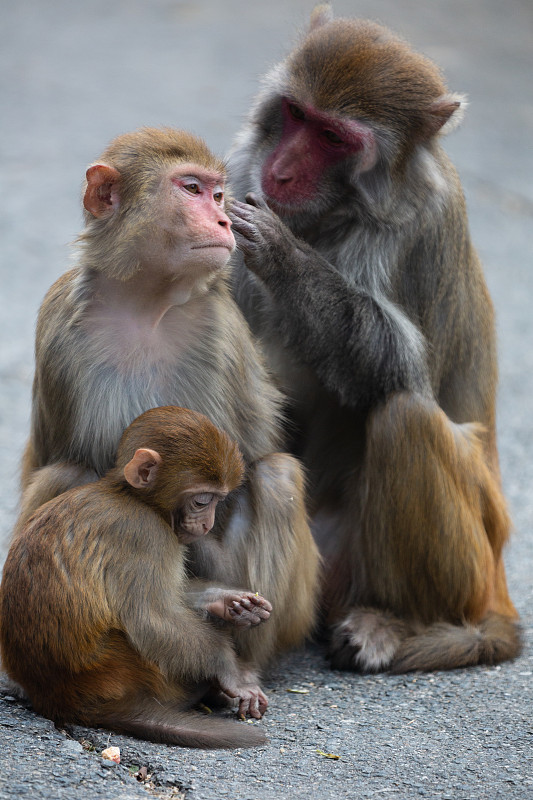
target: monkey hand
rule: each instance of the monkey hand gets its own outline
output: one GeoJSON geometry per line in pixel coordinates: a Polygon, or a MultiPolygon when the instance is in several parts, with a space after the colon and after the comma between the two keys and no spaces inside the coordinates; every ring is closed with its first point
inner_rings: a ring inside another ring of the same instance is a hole
{"type": "Polygon", "coordinates": [[[264,201],[260,200],[253,193],[246,196],[247,204],[236,200],[232,202],[229,215],[232,221],[232,228],[238,247],[243,253],[246,266],[259,277],[265,280],[281,266],[299,260],[298,256],[302,245],[285,225],[269,208],[264,201]]]}
{"type": "Polygon", "coordinates": [[[246,683],[242,684],[229,680],[221,683],[221,688],[223,692],[231,698],[238,700],[238,712],[239,716],[245,718],[247,715],[256,719],[261,719],[268,706],[268,700],[266,696],[258,685],[246,683]]]}
{"type": "Polygon", "coordinates": [[[206,609],[209,613],[237,626],[238,628],[243,629],[260,624],[268,619],[272,610],[272,606],[266,599],[259,595],[249,591],[243,592],[221,590],[217,598],[207,605],[206,609]]]}
{"type": "Polygon", "coordinates": [[[227,598],[227,608],[229,621],[238,627],[243,628],[257,625],[269,619],[272,609],[272,605],[264,598],[258,594],[250,592],[246,592],[239,595],[231,595],[231,606],[227,598]]]}

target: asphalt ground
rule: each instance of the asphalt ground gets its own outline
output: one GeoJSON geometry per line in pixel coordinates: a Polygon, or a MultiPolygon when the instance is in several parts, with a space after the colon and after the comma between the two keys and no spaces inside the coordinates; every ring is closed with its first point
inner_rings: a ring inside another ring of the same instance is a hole
{"type": "MultiPolygon", "coordinates": [[[[154,796],[192,800],[270,800],[274,798],[533,798],[532,642],[533,392],[533,6],[530,0],[364,0],[335,2],[336,15],[370,17],[394,28],[443,67],[451,89],[468,93],[471,102],[463,126],[445,142],[464,182],[473,236],[482,258],[497,311],[500,359],[498,431],[503,480],[516,528],[506,558],[511,594],[522,616],[526,644],[521,658],[502,666],[423,675],[366,677],[330,671],[319,647],[287,656],[264,680],[271,704],[263,723],[271,741],[265,748],[232,752],[207,752],[160,746],[104,732],[77,728],[62,732],[11,697],[7,688],[0,697],[0,798],[128,798],[154,796]],[[106,766],[99,754],[109,744],[121,746],[122,764],[106,766]],[[141,784],[131,773],[144,765],[151,778],[141,784]]],[[[17,506],[18,465],[29,424],[35,316],[47,288],[69,265],[69,247],[81,226],[80,187],[86,167],[115,135],[145,125],[171,125],[199,132],[218,153],[226,153],[264,70],[286,52],[307,18],[313,2],[252,1],[100,0],[0,0],[0,260],[3,333],[0,346],[0,533],[4,557],[17,506]]]]}

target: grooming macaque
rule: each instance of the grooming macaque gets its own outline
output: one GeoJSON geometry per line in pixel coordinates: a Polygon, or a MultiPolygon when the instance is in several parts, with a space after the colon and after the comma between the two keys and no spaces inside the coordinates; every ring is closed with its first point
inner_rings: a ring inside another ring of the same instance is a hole
{"type": "MultiPolygon", "coordinates": [[[[242,487],[220,503],[213,533],[189,543],[188,573],[223,588],[244,587],[276,601],[276,613],[267,626],[255,624],[263,618],[251,597],[238,603],[233,616],[225,605],[224,615],[243,618],[234,628],[236,647],[253,672],[278,651],[301,642],[313,625],[319,559],[306,519],[301,468],[293,457],[275,451],[280,447],[279,396],[255,348],[247,326],[227,287],[228,263],[235,244],[225,207],[223,163],[213,156],[202,141],[185,132],[168,129],[145,129],[118,137],[87,171],[84,201],[86,226],[79,239],[78,266],[58,280],[47,294],[38,318],[31,432],[24,460],[21,524],[42,503],[73,486],[98,479],[113,465],[120,434],[143,411],[157,406],[178,405],[201,412],[239,444],[247,469],[242,487]]],[[[217,598],[191,593],[191,599],[200,609],[217,598]]]]}
{"type": "MultiPolygon", "coordinates": [[[[226,747],[259,745],[266,739],[260,731],[241,728],[235,723],[184,713],[211,686],[238,700],[240,714],[260,718],[267,707],[267,699],[257,684],[249,683],[248,667],[237,658],[230,635],[202,619],[189,607],[185,544],[205,536],[213,526],[216,505],[241,484],[245,467],[237,445],[204,416],[186,409],[167,407],[146,411],[126,429],[118,447],[116,465],[100,480],[69,491],[43,505],[19,531],[6,560],[0,594],[2,661],[8,675],[22,686],[37,711],[59,723],[74,722],[85,725],[100,725],[153,740],[188,746],[226,747]]],[[[267,619],[271,604],[250,592],[219,593],[214,589],[206,610],[230,621],[257,608],[267,619]],[[229,612],[222,606],[227,593],[229,612]],[[250,605],[249,595],[255,596],[256,606],[250,605]]]]}
{"type": "Polygon", "coordinates": [[[370,22],[333,19],[328,6],[314,11],[309,32],[291,54],[268,74],[230,157],[232,187],[239,200],[232,205],[233,230],[245,261],[237,266],[235,295],[291,403],[293,449],[307,467],[312,528],[325,560],[324,604],[332,630],[331,655],[335,667],[366,671],[452,668],[513,658],[521,650],[517,614],[508,595],[501,551],[509,535],[509,519],[501,490],[495,430],[496,351],[492,307],[480,265],[469,236],[465,204],[458,176],[440,145],[440,135],[455,127],[465,104],[463,96],[449,93],[437,68],[386,29],[370,22]]]}

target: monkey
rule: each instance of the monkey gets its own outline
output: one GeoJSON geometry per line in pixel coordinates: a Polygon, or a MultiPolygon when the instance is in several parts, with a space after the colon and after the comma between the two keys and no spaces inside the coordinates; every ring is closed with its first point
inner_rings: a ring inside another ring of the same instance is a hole
{"type": "MultiPolygon", "coordinates": [[[[72,487],[97,480],[113,465],[121,432],[141,413],[156,406],[177,405],[202,413],[239,444],[245,463],[245,478],[241,487],[220,503],[211,536],[198,538],[188,544],[187,572],[192,579],[225,589],[244,586],[276,600],[276,614],[267,625],[233,625],[236,651],[252,672],[265,666],[279,651],[299,645],[314,627],[320,558],[309,528],[304,502],[304,476],[297,459],[279,450],[282,446],[282,401],[229,289],[230,259],[236,246],[226,208],[224,163],[210,152],[204,141],[187,132],[168,128],[145,128],[118,136],[87,170],[83,196],[85,226],[78,240],[75,267],[60,278],[47,293],[38,316],[30,436],[23,459],[21,510],[15,533],[41,504],[72,487]]],[[[217,600],[191,587],[191,601],[203,615],[205,604],[217,600]]],[[[245,606],[239,602],[237,614],[245,621],[245,606]]]]}
{"type": "Polygon", "coordinates": [[[502,551],[511,526],[501,487],[495,429],[497,370],[493,309],[479,260],[470,238],[465,202],[459,178],[441,145],[441,136],[454,128],[463,116],[465,96],[448,91],[438,67],[389,30],[371,21],[335,19],[329,5],[315,8],[309,29],[287,58],[269,72],[227,159],[234,200],[230,213],[241,257],[233,274],[234,294],[289,402],[290,449],[306,467],[311,526],[324,560],[323,621],[333,667],[364,672],[448,669],[511,659],[521,651],[519,618],[507,590],[502,551]]]}
{"type": "MultiPolygon", "coordinates": [[[[118,445],[116,465],[98,480],[69,490],[41,506],[27,522],[13,542],[6,561],[0,591],[0,642],[3,664],[10,677],[23,687],[36,711],[60,724],[69,723],[106,727],[156,741],[187,746],[223,747],[254,746],[266,741],[262,731],[244,729],[229,721],[208,719],[186,710],[212,685],[239,702],[239,713],[260,719],[269,703],[259,686],[247,682],[247,668],[237,656],[230,637],[198,615],[189,603],[186,564],[187,545],[212,531],[216,506],[240,485],[244,476],[244,463],[237,444],[200,413],[170,405],[146,411],[127,427],[118,445]]],[[[207,611],[244,628],[267,621],[273,606],[254,592],[236,590],[220,592],[213,588],[207,611]]]]}

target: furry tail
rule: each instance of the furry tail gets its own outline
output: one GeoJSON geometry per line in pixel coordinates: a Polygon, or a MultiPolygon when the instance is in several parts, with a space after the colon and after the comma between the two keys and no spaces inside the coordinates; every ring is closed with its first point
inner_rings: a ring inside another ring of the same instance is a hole
{"type": "Polygon", "coordinates": [[[171,744],[185,747],[208,748],[245,748],[263,745],[267,741],[265,733],[261,728],[228,719],[189,712],[178,711],[158,704],[156,700],[148,699],[140,707],[137,703],[134,713],[111,711],[106,714],[100,714],[90,724],[109,728],[117,732],[131,735],[153,742],[171,744]]]}
{"type": "Polygon", "coordinates": [[[520,625],[512,618],[493,612],[489,613],[477,624],[466,623],[462,625],[439,621],[428,625],[399,618],[390,612],[368,607],[356,607],[351,609],[347,617],[333,628],[329,654],[334,668],[371,673],[388,670],[394,673],[402,673],[415,670],[445,670],[484,664],[493,665],[519,656],[522,645],[520,625]]]}
{"type": "Polygon", "coordinates": [[[521,629],[517,622],[513,620],[496,613],[492,613],[476,624],[455,625],[448,623],[435,623],[423,629],[418,633],[403,640],[393,658],[390,668],[393,673],[402,673],[414,670],[443,670],[485,664],[492,665],[517,657],[522,649],[521,629]]]}

